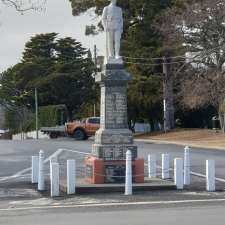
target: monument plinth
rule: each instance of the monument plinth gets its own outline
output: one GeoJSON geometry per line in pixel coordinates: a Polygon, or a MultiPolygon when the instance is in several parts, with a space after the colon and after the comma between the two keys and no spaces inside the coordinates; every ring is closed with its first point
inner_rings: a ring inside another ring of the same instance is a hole
{"type": "Polygon", "coordinates": [[[103,71],[96,76],[96,82],[100,84],[101,92],[101,106],[100,129],[96,132],[94,145],[92,147],[92,151],[93,157],[90,157],[85,161],[89,172],[87,177],[90,183],[123,183],[125,179],[125,159],[127,150],[132,151],[133,169],[134,177],[134,182],[140,183],[144,182],[144,160],[137,158],[137,146],[134,145],[132,132],[128,129],[127,108],[127,83],[131,80],[131,76],[124,68],[123,64],[106,64],[103,71]]]}
{"type": "Polygon", "coordinates": [[[130,74],[124,69],[122,64],[106,64],[104,70],[104,71],[96,76],[96,82],[100,84],[101,92],[101,106],[100,129],[96,133],[95,139],[95,143],[93,146],[92,153],[98,157],[104,160],[124,160],[126,152],[128,149],[132,151],[133,158],[137,158],[137,147],[133,145],[133,137],[132,132],[128,129],[127,114],[127,84],[131,79],[130,74]]]}

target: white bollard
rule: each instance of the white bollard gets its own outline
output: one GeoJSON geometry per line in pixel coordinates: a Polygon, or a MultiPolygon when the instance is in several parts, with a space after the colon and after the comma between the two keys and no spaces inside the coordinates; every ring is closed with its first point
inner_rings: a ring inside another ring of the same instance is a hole
{"type": "Polygon", "coordinates": [[[191,181],[191,177],[190,164],[190,149],[187,145],[184,150],[184,185],[190,185],[191,181]]]}
{"type": "Polygon", "coordinates": [[[170,177],[169,171],[170,163],[169,154],[162,154],[162,179],[169,179],[170,177]]]}
{"type": "Polygon", "coordinates": [[[44,154],[43,150],[40,150],[39,155],[39,166],[38,181],[38,190],[40,191],[44,191],[45,189],[45,185],[44,170],[44,154]]]}
{"type": "Polygon", "coordinates": [[[50,162],[50,175],[51,191],[51,197],[58,197],[60,193],[59,192],[59,164],[55,162],[50,162]]]}
{"type": "Polygon", "coordinates": [[[174,160],[174,182],[178,190],[183,190],[184,185],[183,168],[183,159],[181,158],[177,158],[175,159],[174,160]]]}
{"type": "Polygon", "coordinates": [[[132,154],[130,150],[129,149],[126,153],[126,170],[125,185],[125,195],[132,195],[132,154]]]}
{"type": "Polygon", "coordinates": [[[206,163],[206,187],[207,191],[212,192],[214,192],[216,190],[215,185],[215,161],[213,160],[207,160],[206,163]]]}
{"type": "Polygon", "coordinates": [[[31,180],[32,184],[38,183],[38,176],[39,168],[38,170],[39,166],[39,157],[37,156],[32,156],[32,171],[31,180]]]}
{"type": "Polygon", "coordinates": [[[154,154],[149,154],[148,157],[148,177],[151,178],[156,178],[156,165],[157,167],[156,160],[156,155],[154,154]]]}
{"type": "Polygon", "coordinates": [[[68,195],[75,194],[76,190],[76,164],[75,160],[67,160],[67,193],[68,195]]]}

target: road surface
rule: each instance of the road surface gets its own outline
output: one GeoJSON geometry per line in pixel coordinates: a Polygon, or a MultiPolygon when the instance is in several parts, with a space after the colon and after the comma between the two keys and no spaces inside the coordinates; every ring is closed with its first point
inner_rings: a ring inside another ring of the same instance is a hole
{"type": "Polygon", "coordinates": [[[0,212],[0,224],[9,225],[75,225],[146,225],[188,225],[192,224],[199,225],[224,225],[224,219],[225,205],[200,205],[180,205],[179,206],[173,205],[165,207],[163,205],[152,208],[151,206],[146,206],[142,207],[138,206],[134,207],[108,207],[83,208],[77,209],[71,208],[67,208],[43,210],[42,209],[32,210],[12,211],[0,212]]]}
{"type": "MultiPolygon", "coordinates": [[[[39,149],[44,149],[46,157],[50,156],[60,148],[65,148],[83,152],[90,153],[93,142],[92,140],[84,141],[75,141],[72,139],[63,138],[65,139],[47,140],[40,140],[10,141],[0,140],[0,177],[11,176],[24,169],[30,167],[32,155],[38,155],[39,149]]],[[[191,151],[191,161],[192,171],[200,173],[205,174],[205,161],[208,159],[214,159],[216,162],[216,176],[220,178],[225,179],[225,151],[219,150],[207,149],[202,149],[193,148],[191,151]]],[[[171,168],[173,165],[173,159],[177,157],[183,157],[183,147],[175,145],[149,144],[150,143],[137,142],[138,148],[138,153],[140,157],[147,159],[147,155],[151,153],[157,154],[158,162],[160,166],[160,158],[162,153],[170,153],[171,163],[171,168]]],[[[74,158],[79,156],[74,154],[74,158]]],[[[66,155],[65,160],[66,162],[66,155]]]]}
{"type": "MultiPolygon", "coordinates": [[[[43,225],[84,225],[88,224],[95,225],[146,225],[150,224],[155,225],[189,225],[192,223],[198,225],[223,225],[225,220],[225,198],[224,192],[209,193],[204,191],[188,190],[180,192],[176,191],[161,192],[139,193],[129,197],[125,196],[121,193],[117,194],[85,195],[81,196],[76,195],[69,198],[62,197],[57,199],[52,199],[48,196],[37,193],[35,189],[24,187],[24,181],[15,182],[9,178],[13,175],[17,174],[30,167],[31,155],[37,155],[40,149],[44,149],[46,158],[56,153],[60,153],[61,159],[65,164],[67,157],[82,158],[80,153],[75,153],[59,152],[60,148],[68,149],[84,153],[91,153],[92,140],[78,142],[72,139],[62,138],[63,139],[52,140],[0,141],[0,224],[9,225],[43,225]]],[[[191,157],[192,171],[205,174],[205,159],[213,159],[216,161],[216,176],[225,180],[225,151],[199,149],[193,148],[191,151],[191,157]]],[[[172,145],[147,144],[142,142],[137,142],[140,157],[147,159],[147,154],[152,153],[157,154],[159,166],[161,153],[170,153],[171,161],[171,168],[173,163],[173,158],[179,157],[183,157],[183,147],[172,145]]],[[[224,191],[225,187],[225,182],[220,182],[224,191]]],[[[31,172],[27,169],[26,173],[31,172]]]]}

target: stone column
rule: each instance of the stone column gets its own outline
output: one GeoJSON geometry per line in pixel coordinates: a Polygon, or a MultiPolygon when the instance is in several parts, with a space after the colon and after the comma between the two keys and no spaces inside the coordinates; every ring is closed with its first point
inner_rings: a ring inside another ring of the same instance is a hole
{"type": "Polygon", "coordinates": [[[92,152],[93,156],[87,157],[85,161],[86,167],[86,182],[97,184],[106,183],[125,183],[126,155],[127,151],[131,153],[132,159],[132,167],[134,182],[139,183],[144,183],[144,159],[137,159],[137,146],[134,145],[132,132],[128,129],[127,108],[127,85],[131,78],[130,74],[125,70],[123,64],[106,64],[102,72],[96,75],[96,82],[100,84],[101,92],[101,111],[100,128],[96,133],[95,138],[95,142],[92,147],[92,152]]]}
{"type": "Polygon", "coordinates": [[[96,76],[96,82],[100,84],[101,90],[101,112],[100,129],[96,133],[95,139],[95,143],[92,149],[92,153],[97,157],[104,160],[125,160],[127,150],[131,151],[133,159],[137,159],[137,147],[133,143],[133,137],[132,132],[128,129],[127,110],[127,83],[131,80],[131,76],[124,68],[123,64],[106,64],[103,71],[96,76]]]}

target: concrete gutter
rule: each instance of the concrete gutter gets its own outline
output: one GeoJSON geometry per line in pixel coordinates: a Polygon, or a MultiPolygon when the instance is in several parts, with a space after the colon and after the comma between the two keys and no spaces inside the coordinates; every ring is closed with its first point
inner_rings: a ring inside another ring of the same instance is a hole
{"type": "Polygon", "coordinates": [[[134,141],[139,142],[141,142],[153,144],[167,144],[183,146],[187,146],[195,148],[204,149],[212,149],[225,151],[225,147],[216,146],[212,145],[212,146],[207,145],[206,147],[206,145],[196,144],[192,144],[183,142],[173,141],[158,140],[154,139],[134,139],[134,141]]]}

